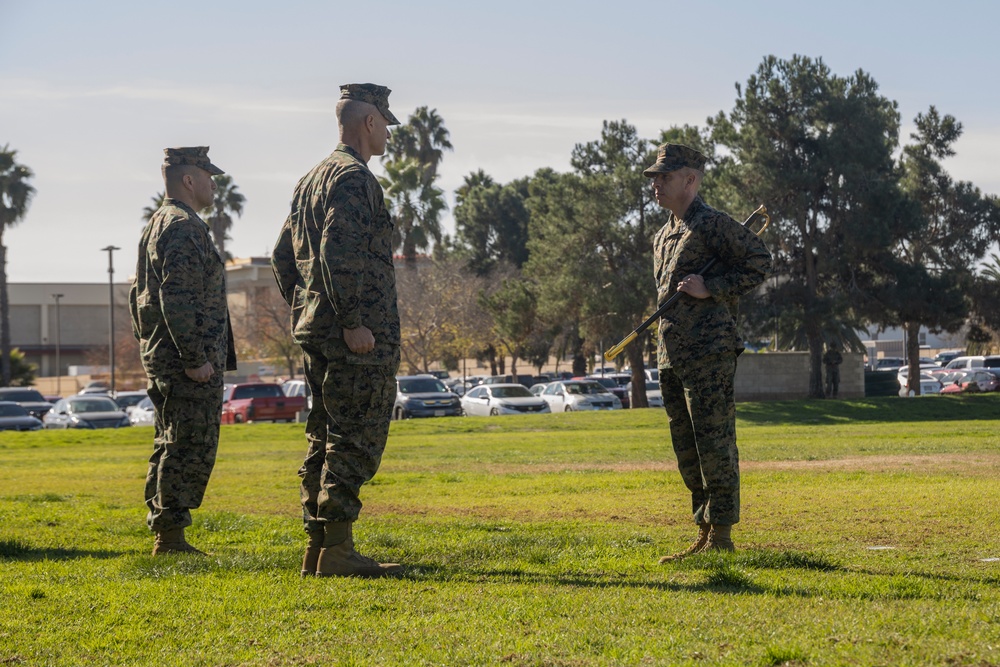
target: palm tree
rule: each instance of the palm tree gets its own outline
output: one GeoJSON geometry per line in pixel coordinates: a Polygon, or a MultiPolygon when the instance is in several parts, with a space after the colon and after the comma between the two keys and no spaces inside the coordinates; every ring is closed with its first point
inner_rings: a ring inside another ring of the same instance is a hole
{"type": "Polygon", "coordinates": [[[3,243],[3,234],[7,227],[12,227],[22,220],[26,214],[35,189],[28,182],[34,175],[28,167],[15,162],[16,152],[5,145],[0,151],[0,386],[8,386],[11,381],[11,348],[8,293],[6,269],[6,247],[3,243]]]}
{"type": "Polygon", "coordinates": [[[427,182],[425,175],[426,167],[413,158],[385,163],[386,177],[381,179],[395,222],[393,243],[394,249],[400,249],[408,266],[415,267],[417,251],[429,249],[431,240],[438,244],[442,237],[440,217],[446,206],[443,197],[443,191],[427,182]]]}
{"type": "Polygon", "coordinates": [[[213,205],[203,210],[201,214],[209,225],[216,245],[223,259],[227,261],[233,257],[226,251],[225,246],[226,241],[231,239],[228,233],[232,226],[233,220],[232,214],[238,217],[242,215],[245,198],[238,190],[238,186],[233,183],[232,177],[228,174],[213,176],[217,188],[215,194],[213,205]]]}
{"type": "Polygon", "coordinates": [[[423,175],[425,185],[430,185],[436,179],[438,166],[443,158],[443,151],[454,149],[449,139],[450,134],[436,110],[424,106],[419,108],[409,117],[408,122],[393,131],[382,162],[399,161],[405,158],[415,159],[426,168],[423,175]]]}
{"type": "Polygon", "coordinates": [[[166,197],[164,192],[159,192],[151,198],[153,202],[153,204],[143,209],[142,218],[144,222],[148,222],[155,213],[163,204],[163,202],[166,197]]]}

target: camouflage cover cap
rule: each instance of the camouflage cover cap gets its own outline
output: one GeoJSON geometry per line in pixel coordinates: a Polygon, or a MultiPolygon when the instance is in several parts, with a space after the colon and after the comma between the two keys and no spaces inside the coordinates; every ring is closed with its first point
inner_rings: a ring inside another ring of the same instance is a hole
{"type": "Polygon", "coordinates": [[[658,173],[668,173],[685,167],[689,167],[703,172],[708,158],[698,151],[684,145],[667,143],[660,146],[656,163],[642,172],[644,176],[651,178],[658,173]]]}
{"type": "Polygon", "coordinates": [[[208,156],[209,146],[200,146],[198,147],[190,147],[164,148],[164,166],[189,165],[198,167],[206,171],[211,175],[220,175],[226,173],[212,163],[208,156]]]}
{"type": "Polygon", "coordinates": [[[389,109],[388,97],[392,90],[387,87],[369,83],[362,84],[345,84],[340,87],[341,93],[341,99],[351,99],[369,103],[375,106],[387,121],[389,125],[399,125],[400,121],[395,117],[389,109]]]}

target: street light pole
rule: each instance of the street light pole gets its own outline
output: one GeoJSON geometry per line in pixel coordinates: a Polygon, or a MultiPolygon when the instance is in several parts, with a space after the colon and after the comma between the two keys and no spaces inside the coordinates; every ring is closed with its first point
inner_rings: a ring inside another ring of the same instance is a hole
{"type": "Polygon", "coordinates": [[[61,350],[61,337],[60,314],[60,299],[65,295],[61,294],[51,294],[55,301],[56,329],[55,343],[56,347],[56,363],[57,385],[57,390],[56,394],[61,396],[61,360],[60,356],[61,350]]]}
{"type": "Polygon", "coordinates": [[[108,252],[109,294],[109,354],[110,376],[110,391],[113,396],[115,389],[115,353],[114,308],[114,291],[113,276],[114,272],[113,261],[113,252],[121,248],[110,245],[100,250],[108,252]]]}

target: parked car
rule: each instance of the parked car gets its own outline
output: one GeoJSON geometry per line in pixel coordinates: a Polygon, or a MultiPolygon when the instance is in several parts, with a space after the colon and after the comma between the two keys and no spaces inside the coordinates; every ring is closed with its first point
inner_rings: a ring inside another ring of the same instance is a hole
{"type": "Polygon", "coordinates": [[[306,407],[311,410],[313,405],[313,399],[309,384],[303,380],[288,380],[280,385],[285,396],[296,397],[304,397],[306,401],[306,407]]]}
{"type": "Polygon", "coordinates": [[[570,380],[552,382],[548,384],[539,396],[546,402],[552,412],[563,412],[622,409],[621,401],[610,390],[594,380],[570,380]]]}
{"type": "Polygon", "coordinates": [[[549,382],[542,382],[534,385],[529,388],[529,391],[533,394],[531,395],[539,396],[545,389],[548,386],[549,382]]]}
{"type": "Polygon", "coordinates": [[[501,384],[520,384],[526,388],[536,384],[533,375],[523,374],[514,375],[508,374],[504,375],[489,376],[483,379],[482,384],[486,385],[501,384]]]}
{"type": "MultiPolygon", "coordinates": [[[[647,399],[648,407],[663,408],[663,401],[659,383],[647,380],[645,383],[645,388],[647,399]]],[[[629,383],[626,388],[630,395],[631,393],[632,385],[629,383]]]]}
{"type": "Polygon", "coordinates": [[[953,384],[960,378],[964,377],[967,371],[941,368],[935,371],[928,371],[933,377],[941,383],[942,388],[951,384],[953,384]]]}
{"type": "Polygon", "coordinates": [[[884,357],[879,359],[874,359],[869,362],[869,370],[882,372],[897,371],[899,367],[905,365],[906,361],[904,358],[896,357],[884,357]]]}
{"type": "MultiPolygon", "coordinates": [[[[903,366],[897,369],[897,379],[900,389],[899,396],[905,396],[908,379],[909,366],[903,366]]],[[[920,368],[921,374],[941,369],[936,364],[930,363],[921,363],[920,368]]],[[[930,379],[937,381],[936,377],[930,379]]]]}
{"type": "Polygon", "coordinates": [[[443,381],[450,379],[450,373],[446,370],[429,370],[426,374],[436,378],[443,381]]]}
{"type": "Polygon", "coordinates": [[[970,357],[966,357],[956,357],[950,361],[948,363],[945,367],[951,370],[965,370],[971,368],[982,368],[984,357],[974,356],[970,357]]]}
{"type": "Polygon", "coordinates": [[[43,422],[34,416],[31,416],[25,408],[17,403],[10,401],[0,401],[0,431],[8,430],[23,431],[35,431],[43,429],[43,422]]]}
{"type": "Polygon", "coordinates": [[[299,412],[306,408],[306,397],[285,396],[280,385],[272,383],[244,383],[227,385],[224,390],[221,422],[225,424],[261,421],[282,421],[291,422],[295,420],[299,412]]]}
{"type": "Polygon", "coordinates": [[[492,416],[531,413],[535,414],[552,412],[547,403],[542,399],[533,395],[524,385],[512,383],[500,384],[480,385],[469,390],[461,400],[462,406],[466,415],[477,416],[492,416]]]}
{"type": "Polygon", "coordinates": [[[130,415],[134,407],[145,398],[148,396],[147,391],[143,390],[141,391],[126,391],[118,392],[114,395],[113,399],[126,413],[130,415]]]}
{"type": "Polygon", "coordinates": [[[619,399],[624,409],[630,408],[631,395],[624,384],[620,384],[617,378],[609,376],[592,376],[585,377],[584,379],[596,381],[606,388],[619,399]]]}
{"type": "Polygon", "coordinates": [[[41,420],[48,411],[53,407],[53,403],[46,400],[41,393],[36,390],[29,387],[5,387],[0,389],[0,401],[10,401],[18,404],[26,410],[29,415],[37,419],[41,420]]]}
{"type": "Polygon", "coordinates": [[[79,394],[58,401],[44,417],[43,421],[46,428],[73,428],[90,429],[130,427],[131,423],[128,416],[110,397],[92,394],[79,394]]]}
{"type": "Polygon", "coordinates": [[[963,355],[964,350],[947,350],[939,353],[933,357],[933,362],[942,367],[946,365],[951,361],[959,356],[963,355]]]}
{"type": "Polygon", "coordinates": [[[956,378],[953,383],[944,387],[940,391],[941,394],[972,393],[1000,391],[1000,377],[992,372],[981,368],[975,368],[965,372],[965,375],[956,378]]]}
{"type": "MultiPolygon", "coordinates": [[[[934,375],[930,372],[922,371],[920,374],[920,394],[923,395],[937,394],[941,392],[943,386],[941,381],[934,375]]],[[[900,388],[898,393],[900,397],[908,397],[909,391],[907,388],[908,374],[897,377],[900,384],[900,388]]]]}
{"type": "Polygon", "coordinates": [[[1000,356],[994,356],[988,357],[980,355],[978,356],[960,356],[954,358],[944,367],[948,369],[965,370],[975,368],[987,367],[986,359],[991,359],[990,367],[1000,367],[1000,356]]]}
{"type": "Polygon", "coordinates": [[[133,426],[138,426],[153,425],[155,422],[155,416],[154,407],[151,399],[147,396],[135,406],[129,414],[129,420],[133,426]]]}
{"type": "Polygon", "coordinates": [[[462,400],[447,388],[441,380],[429,375],[419,375],[417,376],[400,376],[396,378],[397,386],[396,398],[391,417],[396,420],[425,417],[462,416],[462,400]]]}

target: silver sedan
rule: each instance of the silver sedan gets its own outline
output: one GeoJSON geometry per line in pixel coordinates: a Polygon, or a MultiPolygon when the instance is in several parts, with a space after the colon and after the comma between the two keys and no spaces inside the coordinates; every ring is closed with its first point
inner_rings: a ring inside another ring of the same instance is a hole
{"type": "Polygon", "coordinates": [[[493,416],[519,414],[530,414],[551,413],[548,404],[540,398],[533,395],[524,385],[507,383],[503,384],[480,385],[468,391],[462,398],[462,406],[466,415],[473,416],[493,416]]]}
{"type": "Polygon", "coordinates": [[[108,396],[90,395],[77,395],[58,401],[53,407],[43,418],[46,428],[76,428],[85,429],[131,427],[130,419],[121,408],[108,396]]]}

